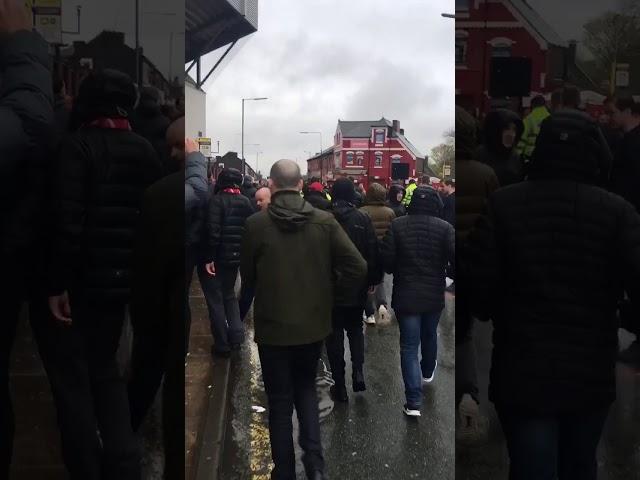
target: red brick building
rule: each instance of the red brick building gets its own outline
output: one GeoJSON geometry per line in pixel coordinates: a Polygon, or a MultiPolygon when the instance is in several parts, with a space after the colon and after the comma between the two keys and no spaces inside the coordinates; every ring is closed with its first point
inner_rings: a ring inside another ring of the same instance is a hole
{"type": "MultiPolygon", "coordinates": [[[[477,115],[488,110],[491,104],[491,100],[488,95],[490,80],[492,58],[501,57],[523,57],[531,59],[531,94],[549,93],[560,86],[568,77],[571,64],[575,63],[575,44],[570,44],[561,38],[528,4],[525,0],[456,0],[455,40],[456,84],[456,103],[477,115]]],[[[530,97],[523,99],[515,99],[516,103],[527,105],[530,97]]]]}
{"type": "Polygon", "coordinates": [[[406,137],[397,120],[391,121],[383,118],[377,121],[339,121],[334,139],[334,146],[307,160],[309,177],[317,177],[329,183],[340,177],[350,177],[367,187],[370,183],[377,182],[388,186],[393,181],[402,181],[403,183],[424,173],[433,176],[427,165],[427,160],[406,137]]]}

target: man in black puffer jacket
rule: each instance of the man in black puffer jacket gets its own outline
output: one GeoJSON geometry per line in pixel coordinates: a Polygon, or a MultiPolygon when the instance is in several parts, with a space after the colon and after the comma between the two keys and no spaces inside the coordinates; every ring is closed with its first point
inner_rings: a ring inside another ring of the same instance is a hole
{"type": "Polygon", "coordinates": [[[368,274],[366,287],[355,295],[339,290],[335,291],[332,315],[333,332],[326,340],[327,352],[335,385],[331,387],[331,394],[336,401],[346,402],[348,398],[345,384],[344,331],[346,330],[350,345],[352,365],[352,387],[354,392],[366,391],[363,371],[364,361],[364,337],[362,325],[363,321],[362,315],[366,301],[368,289],[380,283],[382,275],[378,258],[379,254],[376,234],[370,217],[365,213],[358,210],[355,205],[356,193],[353,181],[343,178],[336,181],[332,190],[332,211],[336,219],[367,263],[368,274]]]}
{"type": "Polygon", "coordinates": [[[49,305],[52,313],[62,326],[50,341],[55,344],[44,359],[52,382],[62,437],[64,455],[71,478],[86,479],[118,478],[136,480],[140,478],[139,451],[132,429],[126,386],[115,360],[125,316],[125,306],[129,302],[134,239],[144,191],[161,176],[161,167],[152,146],[143,138],[132,132],[128,119],[136,99],[135,85],[127,75],[112,69],[90,74],[82,83],[72,114],[72,133],[63,143],[54,170],[52,253],[49,268],[49,305]]]}
{"type": "Polygon", "coordinates": [[[422,403],[422,382],[432,382],[437,365],[437,327],[445,302],[446,270],[448,263],[455,263],[455,231],[452,225],[442,219],[442,203],[437,192],[432,187],[418,187],[413,193],[407,216],[394,219],[382,243],[381,256],[385,271],[394,275],[392,306],[396,313],[400,327],[400,350],[402,371],[406,395],[405,414],[409,416],[419,416],[422,403]],[[422,362],[418,361],[418,348],[422,353],[422,362]]]}
{"type": "Polygon", "coordinates": [[[631,205],[619,197],[596,186],[602,179],[596,125],[592,120],[578,118],[571,123],[554,116],[542,124],[527,181],[498,190],[490,198],[488,216],[469,237],[469,244],[473,253],[469,267],[473,309],[482,318],[492,317],[494,328],[494,345],[490,381],[490,398],[495,404],[506,436],[511,462],[511,479],[545,478],[595,480],[597,475],[596,450],[609,408],[616,395],[615,366],[618,343],[616,309],[625,288],[633,302],[640,300],[640,218],[631,205]]]}
{"type": "Polygon", "coordinates": [[[34,147],[44,142],[53,118],[53,101],[50,60],[47,44],[38,33],[32,32],[32,18],[28,15],[22,1],[2,1],[3,10],[0,25],[0,136],[0,263],[2,267],[3,287],[0,291],[0,300],[3,306],[3,330],[0,336],[0,478],[9,478],[9,468],[12,456],[14,431],[14,420],[9,383],[9,372],[12,348],[23,302],[26,295],[28,277],[38,262],[34,254],[33,240],[38,212],[41,208],[38,192],[42,183],[33,179],[34,147]]]}
{"type": "Polygon", "coordinates": [[[238,348],[244,340],[244,332],[239,310],[239,303],[234,290],[240,264],[240,250],[246,219],[253,214],[254,210],[248,198],[241,194],[241,187],[243,183],[243,176],[238,170],[230,168],[222,171],[218,177],[209,205],[206,221],[206,236],[204,256],[207,272],[215,277],[216,288],[213,300],[213,321],[211,327],[214,340],[211,354],[228,358],[231,348],[238,348]]]}

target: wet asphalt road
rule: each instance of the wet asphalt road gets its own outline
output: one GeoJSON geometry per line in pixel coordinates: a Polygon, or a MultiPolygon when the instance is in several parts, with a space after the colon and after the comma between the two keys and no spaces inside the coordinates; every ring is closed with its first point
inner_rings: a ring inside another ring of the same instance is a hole
{"type": "MultiPolygon", "coordinates": [[[[611,408],[608,419],[598,451],[599,480],[640,480],[640,372],[618,363],[617,372],[617,400],[611,408]]],[[[456,443],[456,480],[506,480],[508,476],[508,456],[501,428],[492,404],[488,401],[487,390],[491,357],[491,323],[478,323],[474,331],[476,348],[478,356],[478,372],[481,397],[481,410],[488,423],[488,439],[475,445],[456,443]]],[[[630,335],[620,330],[620,346],[625,349],[631,341],[630,335]]]]}
{"type": "MultiPolygon", "coordinates": [[[[365,374],[368,390],[361,394],[350,393],[350,403],[334,405],[329,396],[330,377],[325,359],[318,367],[317,388],[320,402],[322,437],[328,476],[331,480],[368,479],[428,479],[454,480],[454,405],[453,335],[454,301],[449,297],[440,325],[438,370],[433,384],[425,388],[425,398],[420,419],[407,419],[402,412],[404,401],[404,388],[401,375],[399,353],[399,331],[396,321],[387,326],[365,327],[365,374]]],[[[228,425],[221,480],[268,480],[271,467],[267,412],[256,412],[253,407],[267,407],[259,366],[257,351],[254,342],[248,342],[233,363],[231,385],[232,392],[230,421],[228,425]]],[[[298,479],[305,478],[297,449],[298,479]]],[[[348,366],[347,375],[347,386],[350,391],[350,371],[348,366]]]]}

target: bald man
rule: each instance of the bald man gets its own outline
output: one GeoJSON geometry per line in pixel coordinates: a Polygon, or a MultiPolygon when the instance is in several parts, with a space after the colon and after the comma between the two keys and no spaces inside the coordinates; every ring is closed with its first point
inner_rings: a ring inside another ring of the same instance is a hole
{"type": "Polygon", "coordinates": [[[271,201],[271,193],[270,189],[266,187],[263,187],[256,191],[255,197],[258,208],[262,211],[267,209],[271,201]]]}
{"type": "Polygon", "coordinates": [[[324,480],[324,461],[321,443],[315,377],[323,342],[332,331],[331,316],[335,271],[339,280],[334,288],[350,293],[357,291],[365,284],[367,269],[366,262],[332,215],[314,208],[300,196],[303,182],[299,166],[291,160],[279,160],[271,169],[269,183],[273,201],[269,208],[253,215],[246,222],[240,259],[242,283],[255,292],[254,323],[263,378],[269,406],[269,424],[272,456],[275,466],[272,479],[296,478],[291,417],[294,404],[300,424],[299,443],[304,451],[303,462],[308,480],[324,480]]]}

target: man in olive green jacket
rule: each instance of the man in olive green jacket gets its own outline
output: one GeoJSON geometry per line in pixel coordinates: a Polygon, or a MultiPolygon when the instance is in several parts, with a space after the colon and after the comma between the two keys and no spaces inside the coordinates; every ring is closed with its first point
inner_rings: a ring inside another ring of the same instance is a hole
{"type": "Polygon", "coordinates": [[[300,444],[305,452],[303,461],[308,479],[320,480],[324,478],[324,462],[321,443],[315,377],[323,340],[331,333],[331,316],[334,289],[359,292],[366,282],[367,268],[366,262],[332,215],[314,208],[299,195],[303,184],[299,166],[291,160],[281,160],[272,167],[269,181],[273,199],[268,210],[254,214],[246,222],[241,253],[241,272],[243,284],[256,291],[254,309],[255,340],[258,345],[264,383],[269,405],[269,419],[272,456],[275,466],[271,479],[296,479],[291,417],[294,403],[300,424],[300,444]]]}

